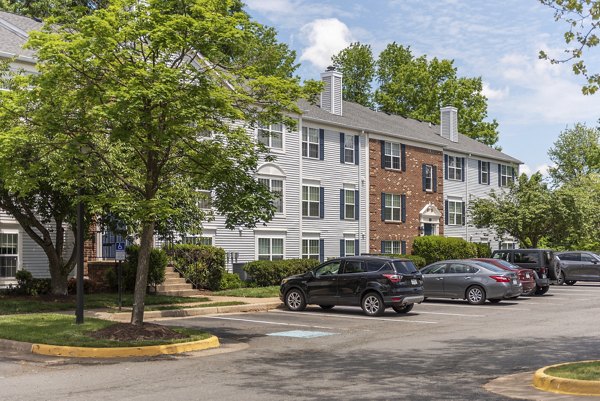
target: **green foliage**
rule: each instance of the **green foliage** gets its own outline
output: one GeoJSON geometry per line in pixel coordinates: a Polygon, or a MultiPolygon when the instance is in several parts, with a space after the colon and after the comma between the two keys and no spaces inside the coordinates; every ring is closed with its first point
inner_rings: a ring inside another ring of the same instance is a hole
{"type": "Polygon", "coordinates": [[[524,173],[510,186],[508,192],[501,192],[491,191],[489,198],[479,198],[472,202],[469,206],[473,224],[478,228],[487,227],[494,229],[501,236],[507,234],[519,240],[522,246],[536,248],[542,238],[551,232],[554,222],[554,212],[551,200],[552,195],[546,183],[543,182],[542,176],[539,172],[534,174],[529,178],[524,173]]]}
{"type": "MultiPolygon", "coordinates": [[[[84,277],[83,286],[84,294],[90,294],[95,292],[97,287],[97,283],[92,280],[84,277]]],[[[69,296],[77,293],[77,278],[73,277],[68,280],[67,288],[69,296]]]]}
{"type": "Polygon", "coordinates": [[[221,289],[222,278],[225,272],[225,251],[221,248],[205,245],[177,244],[167,248],[167,252],[174,266],[189,280],[197,287],[215,291],[221,289]]]}
{"type": "Polygon", "coordinates": [[[482,258],[490,258],[491,256],[492,251],[489,245],[485,243],[472,243],[475,245],[476,249],[477,256],[475,257],[482,258]]]}
{"type": "Polygon", "coordinates": [[[347,101],[354,102],[370,108],[373,107],[371,83],[375,74],[375,63],[370,45],[363,44],[355,42],[332,57],[333,66],[343,74],[343,99],[347,101]]]}
{"type": "Polygon", "coordinates": [[[454,259],[462,259],[478,257],[478,249],[476,244],[468,242],[460,238],[456,238],[435,236],[424,236],[415,238],[413,245],[413,255],[418,255],[425,259],[427,265],[441,260],[454,259]]]}
{"type": "Polygon", "coordinates": [[[564,58],[555,58],[551,57],[543,51],[540,51],[539,56],[542,59],[549,60],[552,64],[572,62],[572,69],[575,75],[583,75],[588,83],[582,87],[582,92],[587,95],[596,93],[600,86],[600,72],[589,71],[586,63],[583,58],[585,51],[597,46],[600,42],[600,38],[597,33],[600,26],[600,1],[596,0],[540,0],[541,3],[548,6],[554,10],[554,16],[556,21],[561,20],[565,22],[568,30],[564,33],[564,41],[570,47],[563,51],[568,55],[564,58]]]}
{"type": "Polygon", "coordinates": [[[577,123],[573,128],[564,130],[560,135],[548,152],[549,157],[553,164],[548,171],[555,185],[559,186],[588,175],[591,174],[600,174],[600,129],[596,128],[588,128],[585,124],[577,123]]]}
{"type": "Polygon", "coordinates": [[[417,255],[390,254],[382,254],[382,256],[386,256],[394,258],[408,259],[412,261],[417,268],[421,268],[427,265],[426,259],[421,256],[417,255]]]}
{"type": "Polygon", "coordinates": [[[51,293],[51,284],[49,279],[34,278],[33,275],[28,271],[23,269],[16,272],[17,287],[14,289],[14,293],[21,295],[35,296],[40,295],[45,295],[51,293]]]}
{"type": "Polygon", "coordinates": [[[261,287],[266,286],[275,286],[280,284],[282,279],[288,276],[304,273],[321,263],[315,259],[288,259],[286,260],[276,260],[272,261],[264,260],[255,261],[247,263],[243,268],[246,273],[251,277],[251,283],[261,287]]]}
{"type": "MultiPolygon", "coordinates": [[[[122,265],[123,291],[134,291],[135,285],[138,262],[138,258],[140,247],[136,245],[126,247],[126,260],[122,265]]],[[[153,248],[150,254],[150,262],[148,274],[148,284],[155,287],[165,281],[165,272],[167,264],[167,255],[164,250],[153,248]]],[[[118,276],[115,268],[107,271],[106,278],[110,288],[114,290],[118,287],[118,276]]]]}
{"type": "Polygon", "coordinates": [[[243,281],[241,279],[237,274],[231,273],[224,271],[221,278],[220,287],[219,285],[220,290],[226,290],[243,288],[245,286],[243,281]]]}
{"type": "Polygon", "coordinates": [[[458,110],[458,131],[489,146],[494,145],[498,140],[498,123],[494,120],[490,122],[483,121],[487,118],[487,100],[482,91],[482,81],[480,77],[474,78],[458,77],[452,60],[440,60],[436,58],[429,60],[424,56],[414,57],[410,48],[394,43],[388,45],[380,55],[377,64],[377,76],[379,87],[375,94],[375,100],[382,111],[435,123],[440,123],[440,108],[444,106],[455,106],[458,110]]]}

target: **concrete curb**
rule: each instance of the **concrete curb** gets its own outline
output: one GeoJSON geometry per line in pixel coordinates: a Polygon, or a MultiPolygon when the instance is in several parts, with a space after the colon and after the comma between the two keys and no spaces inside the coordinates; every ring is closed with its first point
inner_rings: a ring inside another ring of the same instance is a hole
{"type": "Polygon", "coordinates": [[[30,352],[41,355],[84,358],[108,358],[131,357],[143,357],[173,354],[203,350],[213,348],[218,348],[220,345],[218,337],[212,336],[210,338],[191,342],[152,346],[99,348],[62,346],[42,344],[30,344],[30,352]]]}
{"type": "Polygon", "coordinates": [[[563,394],[595,396],[600,396],[600,381],[568,379],[549,375],[545,373],[546,369],[577,363],[596,362],[598,361],[585,361],[557,364],[541,368],[536,371],[533,378],[533,385],[537,388],[545,391],[563,394]]]}

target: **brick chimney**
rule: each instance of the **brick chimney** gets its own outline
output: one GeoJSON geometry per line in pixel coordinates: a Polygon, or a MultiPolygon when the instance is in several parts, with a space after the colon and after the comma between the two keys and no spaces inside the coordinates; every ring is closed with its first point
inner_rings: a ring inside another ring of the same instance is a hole
{"type": "Polygon", "coordinates": [[[458,142],[458,129],[457,112],[457,108],[451,106],[441,107],[440,131],[440,135],[445,138],[453,142],[458,142]]]}
{"type": "Polygon", "coordinates": [[[320,105],[322,109],[336,115],[342,115],[342,80],[343,74],[335,70],[336,69],[330,65],[325,72],[321,73],[321,79],[324,83],[324,88],[320,98],[320,105]]]}

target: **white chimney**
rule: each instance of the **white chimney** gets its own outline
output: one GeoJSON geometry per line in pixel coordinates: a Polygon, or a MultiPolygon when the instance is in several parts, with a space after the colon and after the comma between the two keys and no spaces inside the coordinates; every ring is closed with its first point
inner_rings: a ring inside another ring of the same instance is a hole
{"type": "Polygon", "coordinates": [[[320,105],[322,109],[336,115],[342,115],[342,80],[343,74],[335,70],[335,67],[328,67],[326,71],[321,74],[321,79],[324,83],[324,88],[320,98],[320,105]]]}
{"type": "Polygon", "coordinates": [[[451,106],[441,107],[441,112],[440,135],[445,138],[453,142],[458,142],[458,133],[457,108],[451,106]]]}

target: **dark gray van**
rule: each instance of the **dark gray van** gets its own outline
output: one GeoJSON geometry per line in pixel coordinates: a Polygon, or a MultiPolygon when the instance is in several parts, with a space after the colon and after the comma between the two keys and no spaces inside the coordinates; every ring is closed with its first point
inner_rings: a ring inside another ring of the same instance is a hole
{"type": "Polygon", "coordinates": [[[493,258],[505,260],[520,267],[527,268],[534,270],[536,283],[536,289],[535,294],[542,295],[548,291],[551,280],[556,280],[560,271],[558,260],[555,256],[553,250],[541,249],[509,249],[505,250],[495,250],[492,254],[493,258]]]}

